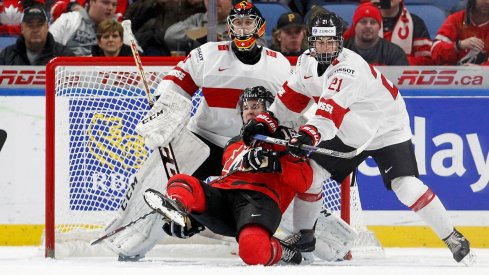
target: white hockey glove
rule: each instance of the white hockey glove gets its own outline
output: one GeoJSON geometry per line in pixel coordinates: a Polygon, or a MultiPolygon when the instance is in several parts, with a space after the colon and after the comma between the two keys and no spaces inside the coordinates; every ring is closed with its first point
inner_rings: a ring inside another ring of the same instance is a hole
{"type": "Polygon", "coordinates": [[[192,104],[190,100],[173,91],[165,91],[149,112],[137,125],[135,129],[137,133],[144,137],[146,146],[151,149],[155,149],[161,146],[165,146],[172,141],[187,124],[190,118],[190,115],[192,104]]]}

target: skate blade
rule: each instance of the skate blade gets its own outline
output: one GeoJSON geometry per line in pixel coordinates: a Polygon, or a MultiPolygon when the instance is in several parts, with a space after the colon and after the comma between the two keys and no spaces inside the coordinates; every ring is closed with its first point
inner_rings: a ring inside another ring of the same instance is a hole
{"type": "Polygon", "coordinates": [[[469,251],[469,252],[461,261],[464,265],[469,267],[470,266],[474,265],[474,262],[475,264],[477,258],[476,254],[473,253],[473,251],[469,251]]]}
{"type": "Polygon", "coordinates": [[[300,264],[301,265],[311,265],[314,261],[314,257],[313,252],[301,252],[303,259],[300,264]]]}
{"type": "Polygon", "coordinates": [[[186,217],[176,210],[170,209],[162,205],[168,203],[164,199],[162,194],[152,189],[148,189],[148,190],[144,192],[144,198],[149,207],[156,211],[160,214],[164,216],[168,219],[184,227],[186,226],[186,217]]]}

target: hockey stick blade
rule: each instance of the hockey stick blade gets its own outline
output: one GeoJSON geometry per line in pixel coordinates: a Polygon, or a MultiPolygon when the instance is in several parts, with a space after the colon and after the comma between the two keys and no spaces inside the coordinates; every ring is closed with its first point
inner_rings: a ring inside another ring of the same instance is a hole
{"type": "Polygon", "coordinates": [[[124,230],[130,226],[131,226],[137,222],[157,212],[156,210],[152,210],[152,211],[132,221],[125,225],[114,230],[103,236],[91,242],[91,245],[93,245],[97,244],[106,239],[124,230]]]}
{"type": "Polygon", "coordinates": [[[168,219],[184,227],[186,226],[186,220],[187,218],[185,214],[177,210],[177,206],[173,205],[171,200],[166,198],[163,194],[153,189],[147,189],[144,193],[143,197],[146,202],[150,208],[154,210],[168,219]]]}
{"type": "MultiPolygon", "coordinates": [[[[306,145],[305,144],[300,146],[300,150],[301,149],[308,151],[326,155],[335,157],[349,159],[353,158],[359,154],[363,151],[363,147],[350,152],[341,152],[329,149],[306,145]]],[[[279,139],[258,134],[253,136],[254,139],[257,140],[269,143],[281,145],[286,146],[288,142],[284,140],[279,139]]],[[[370,143],[370,140],[367,142],[370,143]]]]}

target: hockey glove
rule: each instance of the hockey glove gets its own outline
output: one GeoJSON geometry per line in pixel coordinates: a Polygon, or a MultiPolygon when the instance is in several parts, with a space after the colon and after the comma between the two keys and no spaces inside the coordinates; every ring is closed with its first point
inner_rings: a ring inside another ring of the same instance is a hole
{"type": "Polygon", "coordinates": [[[308,145],[313,146],[319,143],[320,139],[320,134],[317,129],[317,128],[311,125],[303,125],[299,129],[298,135],[291,139],[286,146],[288,153],[295,157],[300,158],[308,157],[309,151],[302,149],[302,145],[308,145]]]}
{"type": "Polygon", "coordinates": [[[279,123],[277,119],[272,112],[261,112],[255,119],[251,120],[245,125],[244,125],[241,133],[244,143],[248,146],[252,145],[253,140],[253,136],[256,134],[268,135],[272,135],[277,129],[279,123]]]}
{"type": "Polygon", "coordinates": [[[172,221],[170,221],[166,222],[163,226],[163,231],[170,236],[171,236],[183,239],[189,238],[196,234],[200,233],[201,231],[205,230],[205,227],[201,224],[195,220],[192,219],[191,223],[188,224],[184,227],[172,221]]]}
{"type": "Polygon", "coordinates": [[[243,166],[245,171],[249,171],[253,173],[261,172],[262,173],[266,173],[281,172],[281,164],[279,158],[279,153],[277,152],[264,149],[261,147],[257,147],[252,149],[243,156],[243,166]]]}

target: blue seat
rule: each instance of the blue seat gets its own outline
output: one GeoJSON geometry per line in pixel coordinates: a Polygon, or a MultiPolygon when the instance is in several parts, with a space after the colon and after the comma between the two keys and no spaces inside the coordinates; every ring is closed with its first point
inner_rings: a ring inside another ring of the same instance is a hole
{"type": "Polygon", "coordinates": [[[15,44],[18,37],[14,36],[0,36],[0,51],[4,49],[6,47],[10,45],[11,45],[15,44]]]}
{"type": "Polygon", "coordinates": [[[290,8],[279,3],[263,2],[257,2],[253,4],[260,10],[262,15],[265,19],[267,24],[266,28],[265,39],[270,43],[272,39],[272,34],[273,30],[276,26],[278,20],[280,16],[285,13],[291,12],[290,8]]]}
{"type": "Polygon", "coordinates": [[[340,17],[350,26],[352,22],[354,13],[356,9],[358,6],[358,4],[352,3],[332,3],[330,4],[326,4],[321,6],[329,11],[333,12],[340,17]]]}
{"type": "Polygon", "coordinates": [[[447,16],[443,10],[437,6],[430,4],[405,4],[410,13],[412,13],[420,17],[425,23],[432,39],[435,37],[439,29],[445,20],[447,16]]]}
{"type": "Polygon", "coordinates": [[[431,0],[433,4],[449,12],[450,11],[461,1],[459,0],[431,0]]]}

